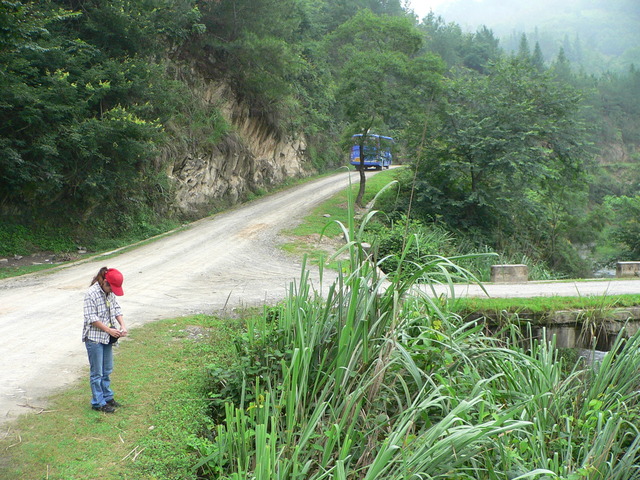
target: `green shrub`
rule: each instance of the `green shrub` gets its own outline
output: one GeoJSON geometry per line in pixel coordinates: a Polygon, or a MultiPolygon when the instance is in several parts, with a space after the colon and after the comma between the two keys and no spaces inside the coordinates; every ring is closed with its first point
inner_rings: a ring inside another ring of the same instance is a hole
{"type": "Polygon", "coordinates": [[[612,220],[611,233],[613,240],[619,242],[626,250],[626,256],[629,258],[636,258],[640,257],[640,194],[633,197],[624,196],[618,197],[607,197],[605,200],[605,206],[610,209],[612,216],[612,220]]]}
{"type": "Polygon", "coordinates": [[[382,270],[388,273],[398,270],[401,263],[403,264],[403,276],[409,277],[419,270],[421,265],[434,255],[451,256],[455,254],[455,247],[452,235],[441,228],[433,225],[427,226],[417,220],[409,220],[403,215],[397,220],[391,222],[390,227],[380,223],[369,223],[366,231],[365,240],[372,245],[382,270]],[[412,241],[408,242],[408,237],[412,237],[412,241]]]}
{"type": "Polygon", "coordinates": [[[50,226],[31,226],[8,222],[3,222],[0,226],[0,255],[4,256],[17,255],[28,255],[36,251],[50,251],[56,253],[62,253],[75,251],[76,245],[68,228],[61,226],[57,228],[50,226]]]}

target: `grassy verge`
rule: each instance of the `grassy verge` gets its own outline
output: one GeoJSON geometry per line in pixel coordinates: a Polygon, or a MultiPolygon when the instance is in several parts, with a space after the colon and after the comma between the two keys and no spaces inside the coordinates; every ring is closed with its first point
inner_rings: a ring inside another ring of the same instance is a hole
{"type": "MultiPolygon", "coordinates": [[[[342,242],[342,232],[336,221],[346,225],[348,221],[348,202],[349,188],[343,191],[314,208],[303,220],[299,225],[292,229],[284,232],[291,240],[282,246],[285,251],[300,256],[307,255],[311,264],[317,264],[328,257],[327,249],[319,247],[321,235],[325,238],[325,244],[329,244],[342,242]]],[[[367,178],[366,189],[363,201],[366,205],[372,201],[376,194],[396,178],[401,169],[394,169],[380,172],[367,178]]],[[[359,183],[355,182],[350,188],[354,197],[359,187],[359,183]]]]}
{"type": "Polygon", "coordinates": [[[125,405],[114,414],[109,415],[93,411],[89,406],[90,395],[87,377],[83,378],[72,387],[54,396],[43,413],[23,416],[0,437],[0,479],[56,480],[97,479],[185,479],[196,478],[191,469],[194,462],[192,445],[207,420],[206,364],[228,365],[234,357],[232,340],[241,322],[200,316],[156,322],[134,330],[116,351],[115,370],[112,379],[118,400],[125,405]]]}
{"type": "Polygon", "coordinates": [[[492,312],[506,312],[515,313],[526,312],[536,314],[541,314],[565,310],[603,310],[636,306],[640,305],[640,295],[618,295],[614,296],[550,297],[515,298],[458,298],[452,307],[455,311],[463,313],[492,312]]]}
{"type": "Polygon", "coordinates": [[[46,270],[50,269],[58,265],[32,265],[30,266],[10,267],[6,267],[0,268],[0,279],[14,277],[37,272],[37,271],[46,270]]]}
{"type": "Polygon", "coordinates": [[[104,260],[108,259],[155,241],[164,237],[184,230],[185,226],[179,226],[163,233],[132,243],[126,243],[123,239],[115,249],[111,249],[105,250],[88,255],[81,259],[70,262],[52,263],[18,266],[0,267],[0,279],[8,278],[27,274],[45,270],[52,270],[56,268],[60,268],[70,263],[85,261],[89,261],[98,257],[104,260]]]}

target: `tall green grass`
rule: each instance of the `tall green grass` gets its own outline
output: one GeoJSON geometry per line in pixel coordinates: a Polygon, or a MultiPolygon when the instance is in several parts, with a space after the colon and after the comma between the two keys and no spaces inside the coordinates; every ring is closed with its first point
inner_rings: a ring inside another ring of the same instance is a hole
{"type": "MultiPolygon", "coordinates": [[[[202,458],[195,468],[206,478],[235,479],[490,479],[640,479],[637,466],[640,444],[637,433],[640,334],[618,342],[599,369],[582,364],[567,367],[557,355],[553,340],[529,341],[513,325],[505,341],[485,336],[482,323],[462,321],[442,299],[417,293],[412,288],[416,281],[452,284],[457,277],[471,274],[445,257],[434,256],[428,265],[414,265],[410,275],[384,274],[360,242],[367,222],[376,214],[372,211],[357,226],[352,216],[339,226],[345,237],[349,265],[327,292],[315,291],[305,273],[283,303],[248,323],[246,334],[236,343],[243,361],[240,368],[212,377],[213,418],[216,424],[201,447],[202,458]]],[[[404,268],[401,255],[396,270],[404,268]]]]}

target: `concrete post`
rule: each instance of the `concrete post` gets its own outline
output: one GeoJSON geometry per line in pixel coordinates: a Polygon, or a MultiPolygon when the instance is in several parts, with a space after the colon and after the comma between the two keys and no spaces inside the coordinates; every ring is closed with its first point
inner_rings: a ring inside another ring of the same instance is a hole
{"type": "Polygon", "coordinates": [[[640,276],[640,261],[618,261],[616,267],[616,277],[634,277],[640,276]]]}
{"type": "Polygon", "coordinates": [[[526,283],[528,280],[528,266],[524,264],[515,264],[511,265],[491,265],[491,272],[490,281],[494,283],[526,283]]]}

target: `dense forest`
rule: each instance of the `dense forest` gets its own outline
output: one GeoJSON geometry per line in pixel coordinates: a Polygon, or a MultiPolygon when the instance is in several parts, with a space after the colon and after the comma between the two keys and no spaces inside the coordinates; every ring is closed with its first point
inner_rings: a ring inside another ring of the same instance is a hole
{"type": "Polygon", "coordinates": [[[588,276],[596,264],[640,256],[639,223],[640,72],[634,67],[587,75],[561,45],[550,61],[541,51],[542,38],[520,35],[517,50],[505,49],[492,30],[482,26],[472,33],[434,14],[419,20],[397,0],[292,0],[148,1],[60,0],[25,2],[1,0],[0,13],[0,254],[9,255],[35,249],[74,249],[79,242],[98,248],[98,238],[124,236],[143,238],[182,220],[172,206],[172,182],[167,173],[167,146],[188,142],[205,149],[218,144],[232,128],[216,108],[202,103],[194,93],[194,77],[227,84],[255,117],[281,136],[305,136],[309,170],[322,171],[346,164],[348,139],[356,132],[380,132],[398,139],[396,158],[408,166],[400,177],[400,193],[383,201],[390,222],[374,230],[392,252],[400,225],[410,226],[420,240],[434,229],[445,233],[446,242],[420,245],[415,254],[495,251],[509,259],[542,265],[543,275],[588,276]]]}
{"type": "Polygon", "coordinates": [[[534,3],[523,0],[512,0],[508,2],[497,0],[455,0],[438,8],[437,13],[461,25],[466,29],[474,30],[479,25],[485,25],[492,29],[501,40],[503,48],[510,52],[517,51],[522,33],[526,34],[532,43],[539,43],[543,56],[550,62],[561,47],[578,70],[601,73],[628,69],[631,65],[640,63],[640,33],[637,27],[640,20],[640,4],[634,0],[567,0],[560,3],[550,0],[539,0],[534,3]]]}

